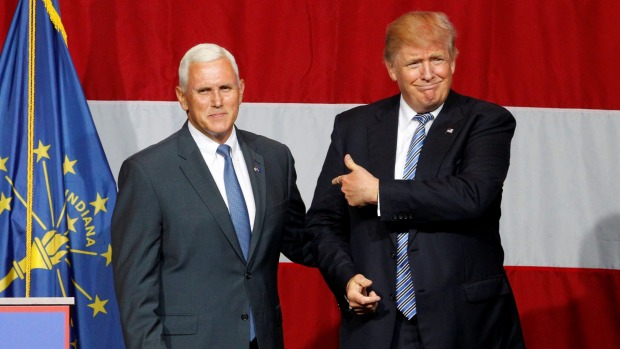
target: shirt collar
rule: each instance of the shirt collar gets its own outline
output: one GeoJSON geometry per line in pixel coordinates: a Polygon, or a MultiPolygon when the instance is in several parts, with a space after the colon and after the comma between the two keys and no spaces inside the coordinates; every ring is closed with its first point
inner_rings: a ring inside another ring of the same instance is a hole
{"type": "MultiPolygon", "coordinates": [[[[401,93],[400,100],[399,117],[401,122],[407,123],[414,119],[412,118],[418,114],[408,105],[404,99],[401,93]]],[[[433,116],[435,120],[439,114],[443,107],[445,103],[441,105],[436,109],[430,112],[433,116]]]]}
{"type": "MultiPolygon", "coordinates": [[[[190,133],[195,141],[199,149],[205,158],[209,163],[215,160],[217,155],[217,149],[220,144],[205,135],[201,132],[190,122],[188,122],[188,126],[190,133]]],[[[240,149],[237,136],[236,135],[236,129],[237,128],[233,127],[232,133],[225,143],[231,147],[231,156],[234,161],[240,149]]]]}

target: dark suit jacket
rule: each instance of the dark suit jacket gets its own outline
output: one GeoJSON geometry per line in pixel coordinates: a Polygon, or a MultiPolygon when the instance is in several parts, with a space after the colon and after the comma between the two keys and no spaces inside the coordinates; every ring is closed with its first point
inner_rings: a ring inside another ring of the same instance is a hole
{"type": "Polygon", "coordinates": [[[257,338],[261,348],[283,348],[282,320],[277,285],[277,269],[281,251],[293,261],[309,263],[310,255],[302,248],[305,208],[297,188],[293,157],[287,147],[272,140],[237,129],[238,140],[245,158],[256,203],[256,214],[247,264],[244,259],[225,203],[194,140],[191,136],[186,124],[182,129],[168,138],[132,156],[123,163],[119,177],[119,193],[112,220],[112,238],[115,284],[127,348],[247,348],[249,344],[249,323],[246,319],[252,305],[257,338]]]}
{"type": "Polygon", "coordinates": [[[397,312],[395,301],[396,233],[411,229],[409,253],[413,279],[417,295],[417,316],[422,339],[426,348],[515,348],[524,346],[514,299],[503,266],[503,250],[500,243],[499,224],[502,187],[509,166],[510,146],[516,123],[512,115],[502,107],[451,92],[440,113],[428,132],[419,160],[415,180],[394,180],[399,102],[399,95],[347,111],[336,117],[332,139],[307,218],[309,231],[314,235],[315,258],[324,277],[340,304],[342,314],[340,343],[342,349],[389,348],[397,312]],[[331,179],[348,172],[343,163],[344,154],[351,154],[353,159],[380,180],[380,205],[381,217],[377,217],[377,206],[355,208],[348,206],[339,188],[331,185],[331,179]],[[349,311],[344,295],[347,282],[358,272],[373,281],[372,288],[382,299],[375,314],[360,316],[349,311]]]}

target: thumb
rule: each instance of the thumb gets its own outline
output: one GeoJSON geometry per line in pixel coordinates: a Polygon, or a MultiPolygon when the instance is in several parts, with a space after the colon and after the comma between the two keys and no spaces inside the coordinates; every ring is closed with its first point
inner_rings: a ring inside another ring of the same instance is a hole
{"type": "Polygon", "coordinates": [[[352,158],[349,154],[346,154],[344,160],[345,165],[349,170],[353,171],[359,168],[360,166],[356,164],[352,158]]]}
{"type": "Polygon", "coordinates": [[[360,274],[358,278],[357,279],[358,284],[365,288],[370,286],[372,285],[372,281],[368,279],[364,276],[360,274]]]}
{"type": "Polygon", "coordinates": [[[377,300],[380,300],[381,298],[381,297],[377,295],[375,291],[371,291],[369,295],[368,296],[373,298],[377,300]]]}

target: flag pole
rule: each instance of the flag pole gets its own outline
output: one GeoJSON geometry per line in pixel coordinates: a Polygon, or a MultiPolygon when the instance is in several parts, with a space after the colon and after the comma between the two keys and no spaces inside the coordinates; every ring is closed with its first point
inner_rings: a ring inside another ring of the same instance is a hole
{"type": "Polygon", "coordinates": [[[31,281],[31,252],[32,230],[33,204],[33,198],[34,168],[33,164],[34,160],[34,124],[35,120],[34,116],[35,108],[35,69],[36,29],[36,0],[29,0],[29,39],[28,84],[28,113],[27,160],[27,181],[26,230],[26,267],[25,274],[26,278],[25,291],[25,297],[30,297],[31,281]]]}

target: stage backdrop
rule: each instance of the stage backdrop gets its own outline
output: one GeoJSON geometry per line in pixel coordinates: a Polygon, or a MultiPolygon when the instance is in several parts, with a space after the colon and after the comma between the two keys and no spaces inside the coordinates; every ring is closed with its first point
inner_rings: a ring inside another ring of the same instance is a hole
{"type": "MultiPolygon", "coordinates": [[[[513,142],[511,167],[504,191],[501,233],[506,255],[505,264],[515,292],[528,348],[620,348],[620,188],[618,184],[620,148],[620,67],[619,2],[615,0],[425,1],[343,1],[291,0],[208,2],[191,0],[182,1],[60,0],[61,14],[68,36],[68,44],[113,173],[117,175],[122,159],[178,130],[186,118],[174,100],[178,62],[186,50],[199,42],[213,42],[225,46],[236,56],[247,88],[238,126],[277,139],[290,147],[297,161],[298,184],[308,205],[327,147],[334,116],[340,111],[397,93],[381,62],[385,25],[408,10],[438,10],[447,13],[457,27],[460,54],[457,60],[454,87],[459,92],[506,106],[513,112],[519,125],[513,142]]],[[[280,282],[286,344],[289,349],[337,349],[338,311],[334,300],[316,270],[281,261],[280,282]]],[[[4,38],[17,1],[4,0],[0,14],[0,38],[4,38]]]]}

